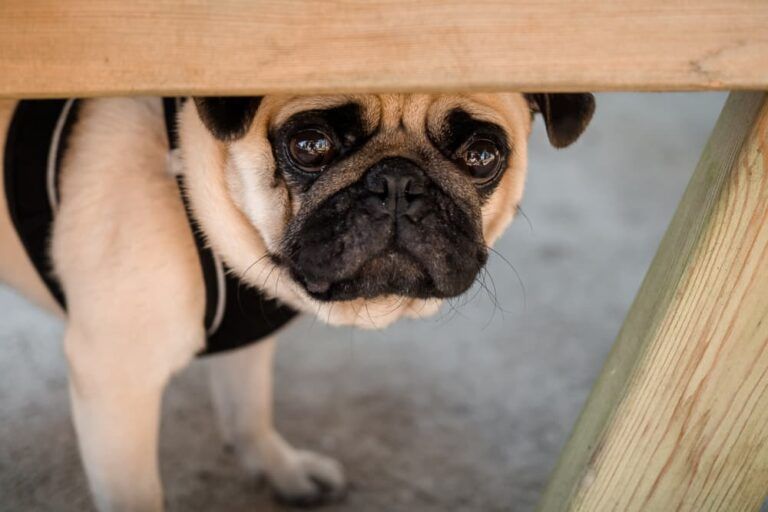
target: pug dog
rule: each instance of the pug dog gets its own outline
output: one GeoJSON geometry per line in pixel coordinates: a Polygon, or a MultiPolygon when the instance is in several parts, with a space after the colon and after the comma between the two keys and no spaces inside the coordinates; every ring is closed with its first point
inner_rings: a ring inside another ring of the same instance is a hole
{"type": "MultiPolygon", "coordinates": [[[[402,317],[423,317],[435,312],[443,299],[463,294],[473,283],[488,257],[488,249],[514,217],[523,194],[529,136],[535,112],[542,115],[551,144],[559,148],[573,143],[587,126],[595,107],[592,94],[410,94],[193,98],[179,103],[170,116],[161,98],[119,98],[80,100],[75,120],[54,116],[49,149],[22,158],[15,149],[20,140],[33,140],[43,114],[21,121],[22,103],[0,102],[0,133],[5,142],[4,181],[0,209],[0,279],[66,320],[64,344],[69,367],[71,404],[82,459],[97,508],[104,511],[159,511],[164,506],[157,456],[161,398],[169,378],[205,349],[212,333],[206,317],[221,321],[221,300],[210,300],[208,288],[229,278],[260,295],[281,324],[298,310],[331,324],[381,328],[402,317]],[[22,178],[38,179],[37,188],[48,192],[51,227],[22,219],[29,198],[12,196],[22,178]],[[46,236],[28,243],[18,226],[31,225],[46,236]],[[200,255],[206,252],[217,270],[209,280],[200,255]],[[48,177],[33,178],[36,160],[48,177]]],[[[212,393],[221,432],[248,472],[264,474],[279,498],[298,505],[319,504],[342,497],[346,483],[341,466],[331,458],[291,446],[274,428],[272,417],[272,366],[275,336],[268,332],[255,344],[209,356],[212,393]]],[[[243,313],[259,315],[256,305],[243,313]]]]}

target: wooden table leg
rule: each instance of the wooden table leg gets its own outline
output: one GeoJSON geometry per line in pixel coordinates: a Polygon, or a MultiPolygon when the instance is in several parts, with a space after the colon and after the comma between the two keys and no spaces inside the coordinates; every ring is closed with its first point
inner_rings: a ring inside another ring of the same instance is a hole
{"type": "MultiPolygon", "coordinates": [[[[581,415],[540,504],[539,511],[723,511],[758,510],[768,488],[768,99],[765,93],[739,92],[730,96],[614,346],[581,415]]],[[[653,148],[649,148],[649,162],[652,166],[653,148]]]]}

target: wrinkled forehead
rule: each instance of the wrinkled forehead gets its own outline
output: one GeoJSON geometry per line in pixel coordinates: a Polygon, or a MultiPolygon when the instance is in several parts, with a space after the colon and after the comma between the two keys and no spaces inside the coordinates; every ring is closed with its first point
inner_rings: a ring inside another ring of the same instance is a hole
{"type": "Polygon", "coordinates": [[[496,124],[506,131],[510,136],[514,135],[514,120],[527,110],[521,95],[507,94],[401,94],[361,95],[352,95],[292,96],[271,96],[261,106],[269,111],[269,129],[276,129],[286,123],[292,116],[306,111],[327,110],[348,105],[355,105],[361,124],[365,132],[372,132],[378,129],[392,129],[403,128],[415,131],[428,131],[432,133],[440,133],[444,128],[446,118],[454,111],[460,110],[465,112],[475,119],[496,124]]]}

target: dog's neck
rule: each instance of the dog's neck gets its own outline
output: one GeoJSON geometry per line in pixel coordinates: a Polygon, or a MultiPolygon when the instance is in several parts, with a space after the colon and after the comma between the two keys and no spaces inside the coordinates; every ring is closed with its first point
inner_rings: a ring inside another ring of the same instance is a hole
{"type": "Polygon", "coordinates": [[[277,284],[282,270],[276,267],[269,256],[269,250],[261,234],[237,205],[232,201],[223,172],[227,165],[227,152],[222,143],[213,138],[200,121],[191,102],[187,102],[180,110],[178,120],[179,145],[178,152],[172,151],[168,162],[183,178],[191,214],[202,232],[209,247],[235,273],[245,282],[264,291],[269,295],[296,307],[306,308],[304,302],[297,291],[286,282],[277,284]]]}

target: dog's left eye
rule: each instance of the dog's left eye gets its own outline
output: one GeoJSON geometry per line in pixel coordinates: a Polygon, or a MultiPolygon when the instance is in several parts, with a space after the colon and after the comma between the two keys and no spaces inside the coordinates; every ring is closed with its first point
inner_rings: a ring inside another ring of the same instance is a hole
{"type": "Polygon", "coordinates": [[[288,146],[291,157],[295,164],[305,171],[314,172],[320,171],[332,161],[336,154],[336,146],[332,137],[322,130],[313,128],[300,131],[293,135],[290,140],[288,146]]]}
{"type": "Polygon", "coordinates": [[[480,139],[472,139],[465,144],[457,153],[457,159],[461,165],[472,177],[476,181],[483,184],[495,178],[499,171],[502,164],[501,150],[495,142],[489,139],[482,138],[480,139]]]}

